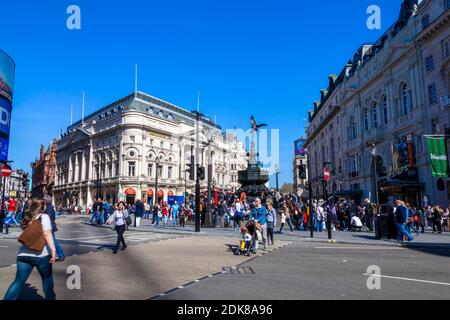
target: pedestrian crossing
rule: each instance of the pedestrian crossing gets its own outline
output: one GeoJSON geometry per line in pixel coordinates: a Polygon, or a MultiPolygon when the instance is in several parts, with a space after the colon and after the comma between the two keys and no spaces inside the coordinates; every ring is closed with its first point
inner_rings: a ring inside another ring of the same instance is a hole
{"type": "MultiPolygon", "coordinates": [[[[147,232],[135,233],[131,233],[125,234],[125,240],[131,244],[136,244],[149,242],[153,242],[172,239],[183,237],[185,235],[163,234],[159,234],[147,232]]],[[[110,244],[116,240],[117,236],[114,232],[109,235],[97,236],[84,237],[74,238],[63,238],[58,240],[65,242],[78,242],[80,246],[93,247],[104,244],[110,244]]]]}

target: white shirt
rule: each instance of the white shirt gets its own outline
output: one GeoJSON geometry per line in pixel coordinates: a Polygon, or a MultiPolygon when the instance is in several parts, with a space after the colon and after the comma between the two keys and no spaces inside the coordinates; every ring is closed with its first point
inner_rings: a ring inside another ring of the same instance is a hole
{"type": "MultiPolygon", "coordinates": [[[[23,245],[20,247],[17,256],[27,256],[41,258],[39,257],[44,257],[48,256],[50,251],[47,244],[46,244],[43,249],[40,253],[30,249],[27,246],[23,245]]],[[[43,232],[48,231],[52,231],[51,221],[49,216],[46,214],[41,214],[41,221],[43,232]]]]}
{"type": "Polygon", "coordinates": [[[115,213],[115,225],[117,226],[121,226],[125,224],[124,217],[124,212],[122,211],[117,210],[115,213]]]}
{"type": "Polygon", "coordinates": [[[362,227],[363,225],[361,221],[357,216],[353,216],[351,220],[351,225],[354,226],[358,227],[362,227]]]}

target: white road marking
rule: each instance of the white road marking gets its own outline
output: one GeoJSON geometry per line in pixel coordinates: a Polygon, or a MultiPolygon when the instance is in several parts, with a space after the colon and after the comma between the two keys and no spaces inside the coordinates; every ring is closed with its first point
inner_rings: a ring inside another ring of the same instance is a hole
{"type": "Polygon", "coordinates": [[[363,275],[373,277],[377,277],[393,279],[402,280],[408,281],[425,283],[436,284],[441,285],[450,286],[450,283],[441,282],[425,280],[410,278],[399,277],[382,275],[371,274],[363,273],[363,275]]]}
{"type": "Polygon", "coordinates": [[[0,248],[8,248],[8,246],[0,246],[0,248]]]}
{"type": "MultiPolygon", "coordinates": [[[[95,239],[104,238],[117,237],[117,235],[115,234],[110,234],[112,235],[98,236],[93,236],[87,237],[75,238],[67,239],[59,238],[58,240],[68,241],[83,240],[95,239]]],[[[146,233],[142,233],[140,234],[136,234],[132,236],[139,236],[146,235],[146,233]]]]}
{"type": "Polygon", "coordinates": [[[315,249],[351,249],[370,250],[404,250],[407,248],[397,247],[372,247],[366,246],[368,247],[357,246],[339,247],[335,247],[329,246],[331,247],[315,247],[315,249]]]}

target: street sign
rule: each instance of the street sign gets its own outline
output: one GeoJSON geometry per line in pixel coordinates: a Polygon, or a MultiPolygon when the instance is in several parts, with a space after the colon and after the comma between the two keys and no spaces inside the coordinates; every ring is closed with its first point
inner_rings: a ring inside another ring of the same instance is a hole
{"type": "Polygon", "coordinates": [[[329,182],[330,178],[331,172],[329,169],[325,168],[324,169],[324,178],[326,182],[329,182]]]}
{"type": "Polygon", "coordinates": [[[11,176],[12,172],[12,168],[7,164],[5,164],[0,168],[1,174],[3,177],[7,177],[11,176]]]}

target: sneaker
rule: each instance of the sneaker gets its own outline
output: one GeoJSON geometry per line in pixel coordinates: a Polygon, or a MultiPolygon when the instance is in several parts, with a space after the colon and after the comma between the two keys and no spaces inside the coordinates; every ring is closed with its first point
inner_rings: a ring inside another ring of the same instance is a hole
{"type": "Polygon", "coordinates": [[[114,251],[113,249],[113,254],[117,254],[117,249],[115,249],[114,251]]]}
{"type": "Polygon", "coordinates": [[[56,262],[63,262],[65,260],[65,256],[61,256],[63,257],[57,257],[55,261],[56,262]]]}
{"type": "Polygon", "coordinates": [[[121,250],[123,251],[126,250],[127,246],[126,244],[125,246],[123,246],[121,250]]]}

